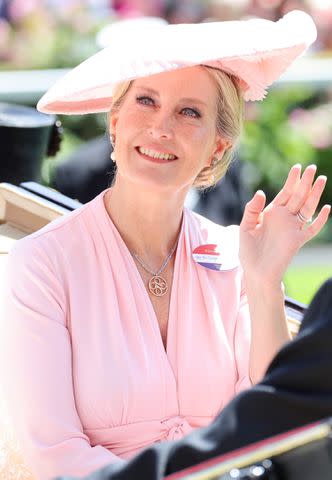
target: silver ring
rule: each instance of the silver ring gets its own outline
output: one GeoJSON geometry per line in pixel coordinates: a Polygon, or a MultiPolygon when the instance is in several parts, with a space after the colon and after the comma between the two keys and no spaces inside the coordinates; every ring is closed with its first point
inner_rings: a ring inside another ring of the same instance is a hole
{"type": "Polygon", "coordinates": [[[308,219],[300,212],[302,211],[298,211],[296,215],[299,220],[303,223],[311,223],[312,221],[312,217],[308,219]]]}

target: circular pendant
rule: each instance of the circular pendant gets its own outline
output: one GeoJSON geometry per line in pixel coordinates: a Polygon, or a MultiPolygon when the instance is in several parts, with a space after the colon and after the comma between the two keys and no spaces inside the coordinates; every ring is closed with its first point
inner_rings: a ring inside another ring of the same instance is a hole
{"type": "Polygon", "coordinates": [[[168,286],[166,280],[162,277],[157,275],[152,277],[149,281],[148,286],[149,290],[153,295],[158,296],[162,296],[166,294],[168,289],[168,286]]]}

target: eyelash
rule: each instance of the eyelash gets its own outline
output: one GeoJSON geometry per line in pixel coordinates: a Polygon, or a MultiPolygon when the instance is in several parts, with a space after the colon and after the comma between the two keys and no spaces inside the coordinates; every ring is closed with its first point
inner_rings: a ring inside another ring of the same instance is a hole
{"type": "Polygon", "coordinates": [[[145,100],[149,100],[147,101],[152,102],[154,103],[152,99],[150,98],[152,97],[144,96],[138,96],[136,99],[138,102],[139,103],[143,105],[151,105],[151,103],[145,103],[145,100]]]}
{"type": "MultiPolygon", "coordinates": [[[[154,101],[151,97],[147,96],[139,96],[137,97],[136,98],[137,102],[145,106],[147,106],[154,105],[154,101]],[[145,101],[147,100],[148,102],[145,101]]],[[[188,107],[186,107],[182,109],[181,112],[186,111],[194,112],[192,113],[195,115],[190,114],[184,116],[188,116],[190,118],[201,118],[201,114],[195,109],[188,107]]]]}

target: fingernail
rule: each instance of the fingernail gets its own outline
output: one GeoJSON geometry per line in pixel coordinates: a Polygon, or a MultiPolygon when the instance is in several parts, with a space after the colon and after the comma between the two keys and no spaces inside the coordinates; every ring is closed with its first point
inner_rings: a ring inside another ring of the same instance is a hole
{"type": "Polygon", "coordinates": [[[328,212],[326,213],[329,215],[331,211],[331,205],[327,204],[322,207],[325,208],[327,207],[328,212]]]}

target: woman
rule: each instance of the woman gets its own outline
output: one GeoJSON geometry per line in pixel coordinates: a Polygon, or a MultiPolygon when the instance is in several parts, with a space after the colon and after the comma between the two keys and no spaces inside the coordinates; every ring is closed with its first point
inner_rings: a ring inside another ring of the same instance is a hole
{"type": "MultiPolygon", "coordinates": [[[[115,184],[78,210],[17,243],[9,258],[9,277],[5,316],[3,363],[11,365],[10,375],[4,371],[4,391],[24,457],[36,478],[51,478],[60,474],[85,475],[106,464],[128,458],[151,443],[181,437],[196,427],[207,425],[236,393],[260,379],[273,355],[289,338],[283,305],[282,277],[295,251],[323,228],[331,208],[325,205],[309,227],[305,223],[314,214],[326,181],[321,175],[314,183],[315,166],[307,167],[302,176],[299,164],[293,167],[283,188],[274,201],[266,207],[263,192],[257,192],[246,208],[240,228],[240,264],[238,254],[239,235],[237,227],[223,228],[185,209],[183,205],[186,194],[192,185],[203,186],[212,185],[224,174],[241,128],[242,98],[261,98],[271,78],[265,70],[265,82],[251,82],[240,56],[231,58],[233,73],[225,73],[216,55],[216,64],[193,61],[191,50],[187,52],[188,65],[172,61],[168,47],[173,42],[173,54],[184,55],[179,40],[184,34],[190,46],[200,32],[210,46],[218,28],[230,43],[244,31],[265,38],[267,24],[256,21],[229,26],[224,24],[166,27],[152,43],[148,37],[139,40],[126,51],[125,73],[119,51],[109,73],[109,47],[78,67],[39,102],[40,110],[73,113],[109,110],[109,132],[113,143],[117,172],[115,184]],[[121,72],[110,95],[111,76],[121,72]],[[164,61],[154,62],[153,58],[162,48],[164,61]],[[133,64],[138,73],[132,76],[133,64]]],[[[305,48],[304,37],[285,47],[286,35],[303,21],[311,33],[312,25],[305,14],[297,13],[279,25],[276,34],[286,34],[271,49],[276,59],[281,47],[286,48],[276,76],[305,48]]]]}

